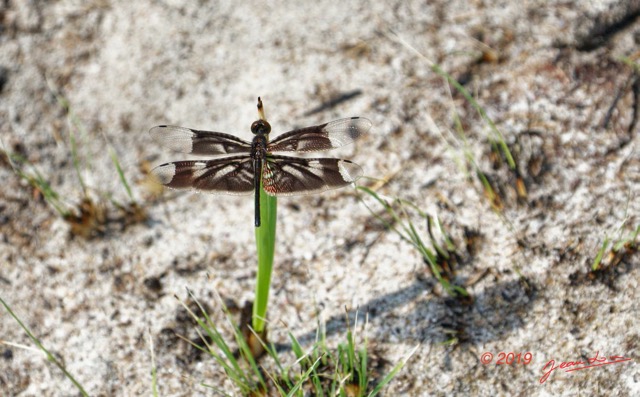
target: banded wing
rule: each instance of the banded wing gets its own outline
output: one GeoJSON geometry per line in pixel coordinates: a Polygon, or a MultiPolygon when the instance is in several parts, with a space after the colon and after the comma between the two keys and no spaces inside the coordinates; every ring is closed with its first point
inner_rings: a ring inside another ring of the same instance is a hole
{"type": "Polygon", "coordinates": [[[351,143],[371,128],[372,122],[366,118],[356,117],[342,119],[319,125],[294,130],[280,135],[274,139],[268,144],[267,148],[269,152],[291,152],[295,151],[302,152],[321,151],[340,147],[351,143]]]}
{"type": "Polygon", "coordinates": [[[215,193],[238,195],[251,194],[254,190],[254,181],[253,164],[251,158],[247,156],[234,156],[204,161],[181,161],[163,164],[155,168],[151,172],[161,184],[171,188],[182,189],[193,189],[215,193]]]}
{"type": "Polygon", "coordinates": [[[274,155],[268,157],[263,167],[262,180],[263,188],[267,194],[274,196],[283,196],[313,193],[347,186],[361,177],[363,172],[360,166],[348,160],[332,158],[298,158],[274,155]]]}
{"type": "Polygon", "coordinates": [[[160,125],[152,128],[149,132],[153,139],[162,145],[176,152],[207,155],[217,155],[241,153],[250,153],[251,147],[251,143],[229,134],[208,131],[204,131],[175,126],[160,125]]]}

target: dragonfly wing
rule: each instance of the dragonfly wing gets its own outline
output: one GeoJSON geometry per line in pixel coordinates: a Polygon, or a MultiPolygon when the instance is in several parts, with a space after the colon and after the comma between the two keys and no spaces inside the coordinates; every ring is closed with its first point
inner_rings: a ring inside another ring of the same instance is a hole
{"type": "Polygon", "coordinates": [[[181,161],[163,164],[155,168],[151,172],[160,183],[167,187],[179,189],[193,189],[207,192],[240,195],[252,193],[254,188],[254,173],[252,159],[247,156],[234,156],[225,158],[202,161],[181,161]]]}
{"type": "Polygon", "coordinates": [[[353,142],[370,129],[372,124],[370,120],[360,117],[352,117],[350,118],[342,119],[323,124],[290,131],[279,136],[272,140],[268,145],[267,150],[270,152],[306,152],[327,150],[344,146],[353,142]]]}
{"type": "Polygon", "coordinates": [[[232,135],[218,132],[204,131],[181,127],[174,126],[161,125],[152,128],[149,132],[152,137],[159,143],[165,147],[177,152],[206,155],[215,155],[245,153],[250,153],[251,147],[251,143],[243,140],[232,135]]]}
{"type": "Polygon", "coordinates": [[[298,158],[283,156],[268,156],[263,168],[262,179],[263,189],[269,194],[275,196],[282,196],[313,193],[343,187],[352,183],[362,176],[363,172],[360,166],[348,160],[332,158],[298,158]]]}

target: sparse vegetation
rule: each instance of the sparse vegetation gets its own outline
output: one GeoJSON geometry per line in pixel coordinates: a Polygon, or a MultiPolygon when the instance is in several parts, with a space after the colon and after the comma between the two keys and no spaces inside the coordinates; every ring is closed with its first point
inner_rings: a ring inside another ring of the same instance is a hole
{"type": "MultiPolygon", "coordinates": [[[[324,396],[340,395],[349,396],[375,396],[386,386],[406,363],[417,348],[413,349],[383,377],[372,375],[370,366],[370,354],[366,337],[362,341],[357,337],[358,324],[350,325],[347,317],[346,341],[337,345],[333,350],[327,344],[323,324],[318,324],[318,336],[312,346],[305,349],[289,330],[290,347],[296,359],[290,364],[285,364],[286,356],[271,343],[265,343],[263,338],[256,335],[256,340],[261,343],[266,355],[259,363],[242,329],[235,324],[223,303],[219,300],[239,349],[236,351],[227,343],[219,325],[214,324],[210,317],[190,291],[190,299],[195,301],[200,309],[200,314],[190,310],[188,305],[181,301],[200,329],[202,345],[183,339],[199,350],[208,353],[225,372],[226,376],[241,394],[249,396],[270,395],[291,396],[306,396],[310,391],[313,395],[324,396]],[[271,363],[265,363],[266,356],[271,359],[271,363]]],[[[203,383],[202,385],[213,390],[222,395],[230,395],[230,391],[222,389],[218,386],[203,383]]]]}
{"type": "Polygon", "coordinates": [[[88,238],[99,236],[110,230],[110,226],[116,226],[121,230],[132,224],[144,221],[146,217],[146,210],[136,202],[132,189],[125,176],[115,151],[107,141],[108,150],[120,182],[127,194],[129,201],[125,204],[114,199],[112,192],[99,192],[92,194],[93,189],[89,187],[82,176],[83,172],[75,130],[81,131],[83,136],[87,136],[81,121],[74,113],[68,100],[54,90],[50,83],[49,88],[66,114],[71,157],[79,188],[79,197],[64,196],[54,188],[48,179],[37,167],[21,154],[7,152],[7,156],[14,171],[18,176],[28,182],[69,225],[71,234],[77,236],[88,238]],[[113,207],[107,204],[111,203],[113,207]]]}
{"type": "Polygon", "coordinates": [[[627,256],[638,251],[637,238],[640,233],[640,225],[638,225],[634,231],[628,235],[614,241],[610,238],[606,237],[603,242],[595,257],[591,267],[591,272],[605,271],[614,267],[620,263],[626,255],[627,256]]]}
{"type": "Polygon", "coordinates": [[[358,186],[357,189],[365,193],[374,199],[391,219],[387,220],[369,206],[365,204],[371,213],[389,229],[396,233],[404,240],[418,250],[432,275],[450,296],[467,298],[469,294],[463,286],[454,284],[454,265],[458,256],[455,246],[443,227],[440,221],[426,214],[413,203],[396,198],[389,201],[368,187],[358,186]],[[426,223],[430,248],[425,244],[421,235],[408,214],[408,209],[415,211],[426,223]],[[433,225],[436,224],[441,235],[440,242],[433,233],[433,225]]]}

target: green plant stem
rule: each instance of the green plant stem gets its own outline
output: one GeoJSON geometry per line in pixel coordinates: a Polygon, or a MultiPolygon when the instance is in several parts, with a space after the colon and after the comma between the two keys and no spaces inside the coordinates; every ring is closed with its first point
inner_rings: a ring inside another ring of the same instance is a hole
{"type": "Polygon", "coordinates": [[[265,327],[265,323],[273,264],[276,232],[277,208],[277,198],[266,194],[261,185],[260,192],[260,210],[261,226],[255,228],[255,233],[258,261],[258,270],[257,275],[255,300],[253,306],[253,311],[252,328],[259,334],[263,332],[265,327]]]}

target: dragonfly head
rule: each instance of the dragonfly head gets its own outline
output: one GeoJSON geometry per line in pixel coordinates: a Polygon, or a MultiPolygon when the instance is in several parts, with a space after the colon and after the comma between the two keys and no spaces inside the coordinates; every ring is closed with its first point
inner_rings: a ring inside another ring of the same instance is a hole
{"type": "Polygon", "coordinates": [[[251,132],[256,135],[265,135],[269,134],[271,130],[271,126],[270,125],[267,121],[263,120],[258,120],[254,122],[253,122],[251,126],[251,132]]]}

